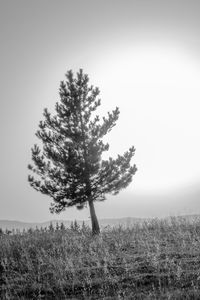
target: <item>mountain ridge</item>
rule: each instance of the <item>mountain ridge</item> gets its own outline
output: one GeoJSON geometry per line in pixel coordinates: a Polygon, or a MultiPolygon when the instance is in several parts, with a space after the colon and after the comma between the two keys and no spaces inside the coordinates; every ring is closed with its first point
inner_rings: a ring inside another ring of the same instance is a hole
{"type": "MultiPolygon", "coordinates": [[[[70,227],[71,223],[75,220],[55,220],[57,219],[41,222],[26,222],[15,220],[7,220],[3,219],[5,220],[0,220],[0,228],[3,230],[17,230],[15,229],[22,230],[32,228],[43,228],[48,227],[51,223],[55,227],[57,223],[59,224],[63,223],[66,227],[70,227]]],[[[158,217],[153,218],[151,217],[147,218],[133,217],[122,217],[120,218],[111,218],[99,219],[99,223],[101,227],[112,226],[120,226],[120,225],[128,227],[133,225],[137,223],[140,223],[145,221],[149,221],[153,219],[157,219],[158,217]]],[[[200,215],[179,215],[181,216],[176,216],[176,218],[181,219],[185,219],[188,221],[200,220],[200,215]]],[[[81,226],[83,222],[86,224],[90,226],[90,219],[88,220],[77,220],[75,221],[81,226]]],[[[171,217],[166,217],[164,218],[158,218],[161,219],[166,219],[171,217]]]]}
{"type": "MultiPolygon", "coordinates": [[[[3,219],[5,220],[0,220],[0,228],[4,230],[9,229],[7,230],[17,229],[21,230],[25,229],[34,228],[43,228],[47,227],[51,224],[55,227],[57,223],[59,224],[63,223],[66,227],[69,227],[74,220],[55,220],[57,219],[41,222],[26,222],[14,220],[7,220],[3,219]]],[[[124,217],[120,218],[111,218],[101,219],[99,220],[100,226],[104,227],[106,226],[127,225],[132,225],[132,223],[138,222],[146,219],[141,218],[127,217],[124,217]]],[[[83,222],[88,225],[90,226],[90,219],[88,220],[76,220],[79,225],[82,225],[83,222]]]]}

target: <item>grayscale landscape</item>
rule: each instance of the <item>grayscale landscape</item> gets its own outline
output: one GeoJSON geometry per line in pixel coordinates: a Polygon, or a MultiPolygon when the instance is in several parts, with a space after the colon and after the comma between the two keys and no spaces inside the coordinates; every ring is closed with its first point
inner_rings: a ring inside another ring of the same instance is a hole
{"type": "Polygon", "coordinates": [[[174,299],[200,299],[200,117],[200,0],[112,0],[108,1],[86,0],[0,1],[0,76],[1,80],[0,99],[0,299],[5,300],[70,300],[174,299]]]}

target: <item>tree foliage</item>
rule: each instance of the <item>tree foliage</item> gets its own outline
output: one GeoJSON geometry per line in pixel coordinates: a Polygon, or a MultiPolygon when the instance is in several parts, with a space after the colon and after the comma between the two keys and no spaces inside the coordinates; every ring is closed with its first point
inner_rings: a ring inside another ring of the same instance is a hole
{"type": "Polygon", "coordinates": [[[100,120],[100,116],[94,114],[95,110],[100,106],[101,101],[98,97],[100,92],[98,88],[89,84],[89,78],[81,68],[75,77],[71,70],[66,73],[66,80],[61,82],[59,91],[60,101],[56,103],[55,110],[56,114],[52,115],[45,107],[44,112],[44,121],[40,121],[39,129],[35,135],[42,141],[43,149],[35,144],[32,149],[32,158],[34,165],[27,166],[35,175],[29,175],[28,179],[31,186],[42,193],[50,196],[53,200],[50,207],[51,212],[59,213],[68,207],[75,206],[81,210],[88,202],[90,206],[91,219],[94,220],[93,213],[95,214],[93,202],[105,200],[105,195],[109,193],[115,195],[122,189],[127,187],[130,183],[136,171],[136,165],[129,165],[136,149],[132,147],[122,155],[118,155],[116,159],[110,157],[107,161],[102,159],[102,153],[109,150],[109,144],[102,141],[103,137],[115,126],[119,116],[119,109],[118,107],[100,120]]]}

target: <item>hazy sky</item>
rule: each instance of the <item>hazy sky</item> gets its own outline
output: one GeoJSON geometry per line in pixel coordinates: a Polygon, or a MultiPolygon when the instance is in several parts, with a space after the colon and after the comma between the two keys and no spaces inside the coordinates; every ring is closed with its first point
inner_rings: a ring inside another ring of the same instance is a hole
{"type": "Polygon", "coordinates": [[[88,218],[89,214],[87,209],[81,212],[71,208],[58,216],[49,214],[50,198],[42,195],[29,187],[27,180],[27,164],[31,162],[31,146],[38,141],[35,134],[45,106],[52,110],[58,98],[59,84],[67,70],[72,69],[76,72],[81,67],[89,75],[91,84],[100,87],[102,103],[100,113],[105,113],[119,105],[121,114],[118,122],[106,139],[110,144],[109,155],[113,156],[124,151],[132,145],[136,147],[136,154],[132,162],[137,164],[138,170],[129,188],[115,197],[108,197],[106,202],[96,205],[98,217],[149,216],[162,216],[172,214],[200,213],[200,131],[199,104],[200,96],[200,2],[191,0],[186,1],[122,0],[105,1],[43,0],[23,0],[13,1],[0,1],[0,83],[0,128],[1,144],[0,167],[0,219],[15,219],[27,221],[44,221],[52,218],[71,219],[75,218],[79,219],[88,218]]]}

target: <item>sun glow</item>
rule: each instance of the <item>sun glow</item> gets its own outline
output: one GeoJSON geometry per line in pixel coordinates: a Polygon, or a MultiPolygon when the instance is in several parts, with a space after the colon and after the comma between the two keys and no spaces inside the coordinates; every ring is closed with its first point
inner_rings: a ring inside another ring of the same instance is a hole
{"type": "Polygon", "coordinates": [[[121,112],[117,125],[108,136],[108,140],[111,146],[110,155],[122,152],[132,145],[136,146],[136,154],[133,160],[138,165],[138,171],[133,181],[132,187],[139,191],[150,191],[167,190],[183,186],[197,181],[200,174],[200,161],[199,157],[200,149],[200,120],[199,116],[200,84],[200,64],[193,58],[177,49],[162,47],[150,47],[144,46],[127,50],[120,49],[115,55],[107,54],[104,55],[104,60],[95,66],[95,76],[101,91],[103,113],[118,106],[121,112]]]}

